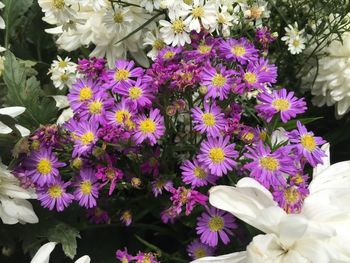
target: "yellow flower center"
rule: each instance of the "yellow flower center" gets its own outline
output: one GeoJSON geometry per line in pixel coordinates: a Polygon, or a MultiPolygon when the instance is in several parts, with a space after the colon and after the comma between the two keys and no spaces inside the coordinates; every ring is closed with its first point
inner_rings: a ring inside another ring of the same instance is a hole
{"type": "Polygon", "coordinates": [[[38,162],[37,166],[37,170],[40,174],[45,175],[49,174],[52,170],[52,166],[51,161],[45,158],[43,159],[42,159],[38,162]]]}
{"type": "Polygon", "coordinates": [[[115,73],[114,77],[116,81],[127,80],[128,80],[130,72],[128,70],[122,69],[118,69],[115,73]]]}
{"type": "Polygon", "coordinates": [[[212,79],[212,85],[218,87],[223,87],[226,83],[227,79],[221,74],[220,73],[216,73],[212,79]]]}
{"type": "Polygon", "coordinates": [[[121,260],[121,263],[129,263],[129,260],[125,257],[124,256],[121,260]]]}
{"type": "Polygon", "coordinates": [[[247,133],[243,134],[242,139],[246,141],[252,141],[253,140],[255,136],[254,137],[254,133],[250,132],[245,132],[247,133]]]}
{"type": "Polygon", "coordinates": [[[56,199],[57,198],[61,197],[61,196],[63,192],[62,187],[59,185],[58,184],[51,186],[48,190],[48,192],[51,197],[56,199]]]}
{"type": "Polygon", "coordinates": [[[100,114],[102,110],[102,107],[103,105],[101,101],[96,100],[96,101],[91,102],[89,105],[89,112],[92,114],[100,114]]]}
{"type": "Polygon", "coordinates": [[[244,76],[244,78],[249,84],[253,84],[257,82],[257,77],[255,73],[250,72],[246,72],[244,76]]]}
{"type": "Polygon", "coordinates": [[[175,55],[175,53],[171,51],[168,51],[164,53],[163,58],[166,59],[170,59],[174,57],[175,55]]]}
{"type": "Polygon", "coordinates": [[[194,0],[183,0],[184,3],[188,5],[192,5],[193,1],[194,0]]]}
{"type": "Polygon", "coordinates": [[[123,123],[128,120],[130,119],[131,115],[128,111],[124,110],[118,110],[117,112],[116,110],[115,116],[115,120],[119,123],[123,123]]]}
{"type": "Polygon", "coordinates": [[[198,50],[200,54],[207,54],[211,51],[212,47],[204,44],[200,44],[198,47],[198,50]]]}
{"type": "Polygon", "coordinates": [[[92,89],[90,87],[86,86],[82,88],[79,93],[79,100],[82,101],[88,100],[91,99],[93,94],[92,93],[92,89]]]}
{"type": "Polygon", "coordinates": [[[132,215],[131,215],[130,211],[126,211],[122,214],[122,218],[126,221],[128,221],[132,219],[132,215]]]}
{"type": "Polygon", "coordinates": [[[62,9],[64,7],[65,3],[65,1],[63,0],[53,0],[53,6],[57,9],[62,9]]]}
{"type": "Polygon", "coordinates": [[[81,192],[85,195],[89,195],[91,192],[92,188],[92,184],[90,180],[85,180],[87,181],[83,181],[81,184],[81,192]]]}
{"type": "Polygon", "coordinates": [[[141,132],[145,134],[148,133],[154,133],[156,129],[156,124],[152,119],[148,118],[140,122],[140,128],[141,132]]]}
{"type": "Polygon", "coordinates": [[[199,18],[203,16],[204,12],[204,8],[201,6],[199,6],[192,9],[192,14],[194,18],[199,18]]]}
{"type": "Polygon", "coordinates": [[[250,8],[251,16],[251,17],[255,19],[259,19],[261,17],[262,13],[262,9],[259,7],[254,7],[254,6],[250,8]]]}
{"type": "Polygon", "coordinates": [[[316,146],[316,142],[313,136],[309,134],[306,134],[301,137],[301,143],[303,147],[307,150],[311,152],[315,150],[316,146]]]}
{"type": "Polygon", "coordinates": [[[83,145],[87,145],[91,143],[95,138],[94,134],[92,134],[94,133],[90,131],[85,133],[81,136],[81,138],[80,139],[83,145]]]}
{"type": "Polygon", "coordinates": [[[207,256],[207,254],[205,250],[206,249],[204,249],[201,247],[197,248],[194,250],[194,252],[195,259],[203,258],[203,257],[207,256]]]}
{"type": "Polygon", "coordinates": [[[215,125],[216,123],[215,116],[211,113],[205,113],[203,114],[202,115],[202,120],[205,125],[211,127],[215,125]]]}
{"type": "Polygon", "coordinates": [[[156,50],[160,50],[164,48],[165,46],[165,45],[164,41],[160,39],[156,39],[153,44],[153,46],[156,50]]]}
{"type": "Polygon", "coordinates": [[[61,75],[60,78],[62,82],[67,82],[69,80],[69,76],[68,75],[64,73],[64,74],[61,75]]]}
{"type": "Polygon", "coordinates": [[[300,43],[301,42],[297,39],[294,39],[293,44],[293,46],[297,48],[298,46],[299,48],[300,43]]]}
{"type": "Polygon", "coordinates": [[[272,106],[277,110],[280,111],[284,111],[289,109],[290,107],[290,103],[287,99],[283,99],[280,98],[276,99],[272,102],[272,106]]]}
{"type": "Polygon", "coordinates": [[[198,167],[195,167],[194,172],[195,177],[199,178],[201,179],[206,178],[206,174],[204,170],[200,167],[196,166],[198,167]]]}
{"type": "Polygon", "coordinates": [[[184,20],[178,19],[174,21],[172,25],[172,28],[174,32],[178,34],[184,32],[184,28],[185,26],[183,22],[183,21],[184,20]]]}
{"type": "Polygon", "coordinates": [[[263,141],[265,141],[267,136],[267,135],[266,131],[261,131],[259,135],[259,138],[263,141]]]}
{"type": "Polygon", "coordinates": [[[274,171],[278,169],[279,165],[279,161],[272,157],[264,157],[260,158],[260,165],[264,168],[269,171],[274,171]]]}
{"type": "Polygon", "coordinates": [[[60,60],[58,64],[60,68],[65,68],[67,66],[67,62],[63,60],[61,60],[61,62],[60,60]]]}
{"type": "Polygon", "coordinates": [[[292,187],[288,188],[284,191],[284,196],[288,204],[293,204],[297,203],[300,199],[300,195],[296,188],[292,187]]]}
{"type": "Polygon", "coordinates": [[[300,173],[296,173],[294,176],[293,175],[291,179],[295,182],[295,183],[300,184],[304,182],[304,180],[300,173]]]}
{"type": "Polygon", "coordinates": [[[244,46],[240,45],[236,45],[231,48],[231,52],[236,56],[240,57],[246,54],[246,48],[245,50],[244,46]]]}
{"type": "Polygon", "coordinates": [[[136,100],[140,98],[143,92],[141,88],[136,86],[129,89],[129,96],[132,100],[136,100]]]}
{"type": "Polygon", "coordinates": [[[113,18],[115,23],[118,23],[119,24],[123,22],[124,21],[124,17],[122,13],[120,12],[116,13],[115,13],[113,18]]]}
{"type": "Polygon", "coordinates": [[[214,232],[217,232],[222,230],[224,226],[224,222],[222,218],[223,217],[217,216],[215,216],[211,218],[208,223],[209,229],[214,232]]]}
{"type": "Polygon", "coordinates": [[[213,148],[211,149],[210,149],[209,153],[209,157],[213,162],[214,164],[218,164],[224,161],[225,157],[225,154],[222,148],[213,148]]]}

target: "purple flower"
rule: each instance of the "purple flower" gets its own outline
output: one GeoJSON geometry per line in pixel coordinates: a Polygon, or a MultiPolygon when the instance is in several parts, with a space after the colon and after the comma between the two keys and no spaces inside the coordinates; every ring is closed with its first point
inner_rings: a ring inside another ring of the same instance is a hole
{"type": "Polygon", "coordinates": [[[224,137],[220,136],[221,137],[215,138],[209,137],[207,140],[201,143],[200,152],[197,158],[204,166],[208,167],[212,174],[218,176],[226,175],[230,171],[235,167],[237,163],[231,159],[238,157],[238,152],[234,150],[235,144],[229,144],[229,136],[224,137]]]}
{"type": "Polygon", "coordinates": [[[136,260],[136,263],[146,263],[144,262],[151,263],[159,263],[159,261],[157,261],[156,256],[152,253],[148,253],[140,252],[132,259],[136,260]]]}
{"type": "Polygon", "coordinates": [[[187,246],[187,250],[188,254],[193,260],[209,256],[213,256],[215,251],[214,248],[202,243],[197,239],[193,241],[187,246]]]}
{"type": "Polygon", "coordinates": [[[131,108],[130,104],[127,103],[125,99],[124,99],[115,106],[112,110],[107,112],[106,115],[107,124],[114,125],[117,127],[124,127],[128,129],[132,129],[135,127],[135,123],[133,122],[133,118],[135,114],[135,110],[131,108]]]}
{"type": "Polygon", "coordinates": [[[98,194],[99,187],[97,183],[96,182],[95,171],[91,168],[84,168],[80,170],[80,176],[79,181],[75,184],[76,190],[74,191],[74,195],[76,200],[79,201],[80,206],[83,206],[87,208],[91,208],[96,206],[96,198],[98,198],[98,194]]]}
{"type": "Polygon", "coordinates": [[[108,76],[109,82],[106,86],[109,88],[112,88],[112,91],[115,92],[120,88],[124,87],[128,87],[132,86],[135,82],[136,81],[131,78],[137,78],[142,76],[144,72],[144,71],[141,67],[134,68],[135,63],[132,61],[121,60],[117,60],[115,64],[117,69],[108,71],[108,76]]]}
{"type": "Polygon", "coordinates": [[[215,137],[220,136],[221,132],[224,129],[225,125],[224,113],[221,112],[221,108],[220,107],[215,105],[214,103],[210,105],[206,103],[204,105],[204,112],[198,107],[196,107],[191,110],[192,114],[191,116],[193,119],[194,126],[194,130],[198,131],[202,134],[206,132],[209,136],[215,137]]]}
{"type": "Polygon", "coordinates": [[[210,246],[213,247],[217,246],[219,237],[224,244],[228,244],[230,241],[229,235],[233,236],[233,232],[230,230],[237,228],[237,223],[236,225],[234,216],[224,211],[212,207],[209,209],[207,209],[207,212],[203,212],[201,216],[197,218],[197,225],[196,229],[198,235],[200,235],[201,242],[210,246]]]}
{"type": "Polygon", "coordinates": [[[59,212],[63,211],[74,199],[73,195],[66,192],[66,188],[70,185],[70,181],[65,183],[60,180],[57,180],[53,182],[46,185],[45,187],[38,189],[38,199],[43,207],[52,210],[56,207],[56,210],[59,212]]]}
{"type": "Polygon", "coordinates": [[[77,79],[76,83],[72,85],[72,89],[69,89],[69,93],[67,97],[70,103],[70,105],[74,112],[78,111],[82,106],[87,104],[90,100],[92,100],[97,92],[98,86],[97,82],[96,82],[91,79],[77,79]]]}
{"type": "Polygon", "coordinates": [[[138,78],[133,85],[127,86],[125,86],[121,85],[115,88],[115,92],[121,95],[125,98],[126,103],[130,104],[133,109],[141,109],[145,107],[148,107],[152,105],[152,101],[154,97],[147,84],[146,83],[142,83],[141,78],[138,78]]]}
{"type": "Polygon", "coordinates": [[[107,167],[98,165],[97,174],[96,172],[96,177],[102,181],[101,187],[105,186],[106,184],[110,182],[110,186],[108,194],[111,195],[115,189],[117,182],[123,178],[123,172],[119,169],[114,167],[112,163],[115,163],[115,158],[110,157],[107,153],[105,156],[106,157],[107,167]]]}
{"type": "Polygon", "coordinates": [[[106,110],[110,108],[114,103],[114,99],[113,99],[105,92],[103,91],[96,94],[93,99],[92,99],[83,106],[80,110],[80,115],[81,120],[88,120],[91,122],[104,123],[105,121],[106,110]]]}
{"type": "Polygon", "coordinates": [[[25,159],[24,164],[26,171],[26,175],[30,177],[32,182],[39,186],[43,186],[49,183],[53,183],[59,175],[59,171],[58,168],[65,166],[65,163],[59,162],[57,156],[49,149],[45,148],[41,148],[37,151],[32,151],[31,155],[25,159]]]}
{"type": "Polygon", "coordinates": [[[192,161],[187,160],[182,164],[180,168],[182,171],[182,179],[184,183],[189,184],[194,188],[197,187],[204,186],[208,184],[208,182],[211,184],[215,184],[217,177],[215,176],[210,173],[208,168],[206,168],[202,165],[195,159],[191,162],[192,161]]]}
{"type": "Polygon", "coordinates": [[[250,171],[250,176],[254,178],[268,189],[272,186],[276,186],[285,185],[286,181],[282,174],[283,173],[292,174],[295,172],[295,168],[292,157],[288,156],[289,150],[285,147],[281,147],[277,150],[275,152],[271,153],[270,149],[267,145],[266,148],[261,141],[253,148],[246,146],[249,152],[244,154],[245,157],[251,161],[243,166],[250,171]]]}
{"type": "Polygon", "coordinates": [[[90,151],[94,146],[98,139],[98,124],[93,122],[86,122],[80,121],[77,128],[74,132],[74,136],[75,140],[74,142],[73,157],[83,155],[90,151]]]}
{"type": "Polygon", "coordinates": [[[131,210],[127,210],[123,212],[122,213],[122,214],[120,218],[121,221],[127,226],[129,226],[132,222],[132,215],[130,211],[131,210]]]}
{"type": "Polygon", "coordinates": [[[155,197],[162,194],[163,189],[166,189],[164,190],[169,191],[172,187],[173,189],[173,185],[172,181],[168,180],[168,181],[164,179],[157,179],[154,181],[152,181],[152,191],[155,197]]]}
{"type": "Polygon", "coordinates": [[[136,121],[136,127],[135,132],[133,136],[134,139],[137,144],[141,144],[144,140],[149,140],[150,144],[153,145],[157,143],[157,139],[159,139],[165,132],[164,120],[163,116],[161,116],[159,109],[151,109],[151,110],[148,117],[147,118],[145,114],[140,115],[136,121]]]}
{"type": "Polygon", "coordinates": [[[270,122],[273,116],[279,112],[280,112],[280,116],[281,120],[285,123],[289,120],[296,117],[296,115],[305,112],[306,108],[306,104],[303,98],[301,99],[294,97],[294,92],[287,93],[287,89],[282,89],[277,91],[275,89],[271,94],[267,92],[262,92],[264,93],[259,94],[257,98],[260,103],[255,107],[258,112],[259,116],[263,118],[268,122],[270,122]]]}
{"type": "Polygon", "coordinates": [[[309,192],[309,190],[305,187],[290,186],[284,187],[280,186],[273,192],[273,196],[276,201],[279,205],[282,208],[288,213],[299,213],[301,210],[303,203],[304,199],[308,196],[309,192]]]}
{"type": "Polygon", "coordinates": [[[191,43],[194,48],[193,50],[186,51],[186,55],[189,59],[193,59],[197,62],[199,63],[206,60],[206,59],[215,57],[216,53],[216,51],[215,47],[218,43],[218,39],[211,37],[207,37],[201,41],[197,44],[191,43]]]}
{"type": "Polygon", "coordinates": [[[266,78],[267,74],[262,70],[262,66],[256,65],[253,63],[249,63],[246,69],[239,67],[240,69],[240,79],[243,83],[238,84],[234,91],[238,93],[238,94],[242,94],[246,91],[250,91],[254,88],[259,90],[261,91],[265,90],[265,83],[270,79],[266,78]]]}
{"type": "Polygon", "coordinates": [[[257,40],[263,47],[266,52],[268,51],[268,47],[270,43],[274,42],[277,38],[276,36],[272,35],[269,29],[269,28],[264,26],[256,29],[256,33],[255,36],[257,40]]]}
{"type": "Polygon", "coordinates": [[[208,91],[205,97],[206,99],[211,98],[215,99],[219,97],[219,100],[223,100],[227,98],[232,86],[233,80],[231,77],[236,71],[226,69],[224,66],[218,65],[218,69],[214,68],[208,63],[203,69],[202,73],[200,74],[201,80],[200,84],[207,87],[208,91]]]}
{"type": "Polygon", "coordinates": [[[133,260],[133,256],[129,254],[128,253],[127,248],[124,248],[124,250],[117,250],[116,253],[116,258],[123,263],[128,263],[132,261],[133,260]]]}
{"type": "Polygon", "coordinates": [[[313,133],[307,131],[306,127],[302,125],[300,121],[297,121],[297,130],[293,130],[293,131],[289,133],[290,142],[295,144],[292,147],[297,150],[297,154],[304,156],[313,168],[318,164],[323,164],[322,157],[326,156],[325,152],[317,146],[322,145],[327,142],[320,137],[315,137],[313,133]]]}
{"type": "Polygon", "coordinates": [[[250,61],[254,61],[257,60],[258,51],[259,50],[255,49],[254,45],[244,38],[242,38],[238,40],[234,39],[229,39],[225,41],[222,41],[219,46],[219,50],[222,57],[231,62],[232,60],[240,62],[241,64],[245,64],[250,61]]]}
{"type": "Polygon", "coordinates": [[[78,71],[83,74],[84,74],[89,78],[96,78],[105,73],[105,67],[106,61],[104,58],[100,58],[92,57],[88,59],[82,59],[78,61],[78,71]]]}
{"type": "Polygon", "coordinates": [[[108,212],[105,211],[98,207],[95,207],[87,210],[87,215],[86,215],[90,222],[96,224],[104,224],[109,222],[110,220],[110,216],[109,218],[108,212]]]}

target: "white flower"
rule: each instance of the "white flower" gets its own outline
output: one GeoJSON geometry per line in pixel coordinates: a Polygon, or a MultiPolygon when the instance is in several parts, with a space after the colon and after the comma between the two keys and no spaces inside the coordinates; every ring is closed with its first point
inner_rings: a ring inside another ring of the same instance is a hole
{"type": "Polygon", "coordinates": [[[141,0],[140,5],[140,6],[144,8],[149,12],[150,12],[150,13],[154,11],[154,9],[159,9],[161,4],[161,0],[141,0]]]}
{"type": "MultiPolygon", "coordinates": [[[[217,208],[230,212],[240,219],[260,230],[267,234],[255,236],[246,251],[218,257],[203,258],[194,262],[246,262],[250,263],[271,262],[283,263],[292,262],[313,262],[317,263],[340,262],[350,262],[350,254],[345,244],[349,244],[350,234],[350,161],[342,162],[329,166],[329,160],[325,160],[324,166],[319,165],[314,171],[313,179],[309,187],[310,194],[305,200],[300,214],[288,214],[277,205],[269,191],[252,178],[243,178],[238,182],[236,187],[222,186],[213,187],[210,191],[210,203],[217,208]]],[[[322,149],[329,151],[329,145],[325,144],[322,149]]]]}
{"type": "Polygon", "coordinates": [[[239,3],[245,18],[249,20],[255,20],[255,22],[256,26],[260,26],[262,24],[262,20],[263,18],[267,18],[270,16],[270,12],[267,7],[267,2],[263,0],[257,0],[259,1],[255,1],[251,4],[245,3],[247,2],[239,3]]]}
{"type": "Polygon", "coordinates": [[[304,33],[304,29],[299,31],[297,21],[296,23],[295,21],[294,26],[290,25],[287,26],[289,27],[285,27],[286,35],[280,39],[283,41],[288,45],[288,49],[292,55],[301,53],[305,48],[306,39],[305,39],[303,35],[304,33]]]}
{"type": "Polygon", "coordinates": [[[239,20],[238,19],[237,13],[239,9],[239,7],[238,5],[234,8],[232,13],[228,11],[228,8],[230,8],[226,5],[222,5],[217,12],[217,26],[218,24],[217,30],[219,35],[219,27],[221,27],[221,31],[224,37],[229,37],[231,32],[230,31],[231,27],[235,24],[238,24],[239,20]]]}
{"type": "Polygon", "coordinates": [[[55,96],[51,96],[55,99],[56,103],[56,106],[59,110],[64,109],[61,114],[58,118],[56,122],[58,124],[63,124],[74,116],[73,110],[70,107],[69,100],[68,102],[67,96],[61,95],[57,95],[55,96]]]}
{"type": "Polygon", "coordinates": [[[96,11],[100,11],[102,9],[106,8],[111,3],[107,0],[79,0],[80,3],[84,6],[90,6],[96,11]]]}
{"type": "MultiPolygon", "coordinates": [[[[10,117],[14,118],[18,116],[23,113],[26,109],[23,107],[19,107],[15,106],[17,107],[11,107],[1,108],[0,111],[0,115],[6,115],[10,117]]],[[[8,134],[12,132],[12,129],[0,121],[0,134],[8,134]]],[[[20,125],[16,124],[15,125],[15,126],[18,130],[21,133],[22,137],[28,136],[30,133],[30,131],[26,128],[20,125]]]]}
{"type": "Polygon", "coordinates": [[[163,39],[166,44],[174,46],[180,45],[184,47],[185,43],[190,43],[191,41],[189,34],[188,21],[185,21],[182,17],[176,16],[175,16],[173,20],[169,21],[164,20],[160,20],[159,23],[162,26],[160,30],[163,39]]]}
{"type": "Polygon", "coordinates": [[[115,8],[107,11],[102,20],[102,21],[105,25],[109,33],[116,34],[114,33],[119,34],[122,36],[126,35],[126,33],[131,31],[133,25],[134,17],[129,8],[127,7],[117,6],[116,4],[115,8]]]}
{"type": "Polygon", "coordinates": [[[216,22],[217,14],[216,16],[217,10],[217,6],[213,3],[204,3],[204,0],[193,0],[193,2],[189,10],[189,15],[185,20],[186,24],[190,25],[189,26],[190,31],[194,30],[198,33],[202,30],[201,26],[210,31],[214,31],[216,27],[217,23],[216,22]]]}
{"type": "Polygon", "coordinates": [[[33,208],[30,202],[25,199],[33,199],[37,196],[30,190],[23,189],[20,185],[18,179],[13,176],[8,170],[6,166],[0,162],[0,218],[4,224],[28,223],[38,223],[38,219],[33,210],[33,208]]]}
{"type": "Polygon", "coordinates": [[[71,87],[71,86],[75,81],[77,77],[77,64],[70,62],[70,58],[66,57],[63,61],[61,57],[57,56],[58,60],[54,60],[51,65],[49,72],[50,75],[51,73],[51,80],[52,80],[55,87],[61,90],[66,86],[71,87]]]}
{"type": "Polygon", "coordinates": [[[143,40],[143,45],[148,46],[146,45],[151,45],[152,47],[152,48],[147,54],[147,56],[151,58],[153,61],[157,56],[159,51],[165,47],[165,43],[164,42],[161,38],[159,32],[157,28],[154,28],[156,29],[152,32],[153,31],[148,31],[145,35],[144,42],[143,40]]]}
{"type": "Polygon", "coordinates": [[[54,24],[65,25],[70,23],[76,20],[76,11],[70,7],[73,3],[74,5],[74,1],[70,0],[38,0],[38,3],[42,10],[45,14],[44,21],[50,24],[54,24]]]}
{"type": "MultiPolygon", "coordinates": [[[[0,29],[5,29],[5,23],[4,19],[0,16],[0,29]]],[[[4,8],[5,6],[1,1],[0,4],[0,10],[4,8]]]]}
{"type": "MultiPolygon", "coordinates": [[[[57,243],[55,242],[49,242],[41,246],[32,259],[30,263],[49,263],[50,257],[50,255],[54,249],[57,243]]],[[[89,256],[86,255],[82,257],[75,261],[75,263],[90,263],[91,261],[91,260],[89,256]]]]}
{"type": "Polygon", "coordinates": [[[311,92],[314,97],[312,102],[316,105],[320,107],[324,105],[330,106],[335,105],[336,107],[336,116],[342,116],[348,112],[350,108],[350,33],[346,33],[342,36],[343,44],[335,39],[327,49],[328,55],[318,60],[318,67],[314,67],[310,72],[306,78],[304,78],[305,86],[311,89],[311,92]],[[311,84],[315,78],[314,85],[311,84]]]}

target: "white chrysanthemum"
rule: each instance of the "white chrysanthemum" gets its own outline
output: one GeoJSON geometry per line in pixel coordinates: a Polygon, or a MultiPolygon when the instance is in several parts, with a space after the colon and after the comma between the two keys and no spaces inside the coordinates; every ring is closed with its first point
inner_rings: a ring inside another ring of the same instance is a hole
{"type": "Polygon", "coordinates": [[[168,9],[168,14],[171,20],[175,19],[173,18],[176,17],[184,17],[189,14],[190,5],[192,4],[192,0],[191,1],[173,0],[164,0],[160,2],[160,7],[164,9],[168,9]]]}
{"type": "Polygon", "coordinates": [[[154,11],[154,9],[159,9],[161,4],[161,1],[163,0],[141,0],[140,5],[140,6],[144,8],[149,12],[150,12],[150,13],[154,11]]]}
{"type": "Polygon", "coordinates": [[[246,3],[248,2],[239,3],[245,18],[249,20],[255,20],[256,26],[258,26],[262,24],[262,19],[271,17],[270,16],[270,12],[267,6],[268,4],[266,1],[262,0],[257,0],[259,1],[255,1],[251,4],[246,3]]]}
{"type": "Polygon", "coordinates": [[[79,0],[79,4],[80,3],[84,6],[88,6],[92,7],[95,11],[100,11],[102,9],[107,8],[110,4],[111,3],[107,0],[79,0]]]}
{"type": "Polygon", "coordinates": [[[165,47],[165,43],[164,42],[160,36],[159,32],[157,28],[154,28],[156,29],[152,31],[148,31],[145,35],[143,45],[148,46],[148,45],[152,46],[152,48],[147,54],[147,56],[151,58],[153,61],[157,56],[159,51],[165,47]]]}
{"type": "Polygon", "coordinates": [[[13,176],[8,170],[6,166],[2,164],[0,159],[0,218],[4,224],[29,223],[37,223],[38,219],[36,215],[30,202],[25,199],[35,199],[36,195],[32,191],[24,189],[20,186],[18,179],[13,176]]]}
{"type": "Polygon", "coordinates": [[[237,14],[239,10],[239,6],[238,5],[231,11],[233,12],[229,12],[230,7],[226,5],[222,5],[217,12],[217,30],[218,34],[220,34],[220,30],[224,37],[229,37],[231,32],[231,27],[234,25],[238,24],[239,20],[239,18],[237,14]]]}
{"type": "Polygon", "coordinates": [[[298,25],[295,21],[294,26],[290,25],[287,26],[289,27],[285,27],[286,35],[280,39],[283,41],[288,45],[288,49],[292,55],[301,53],[305,48],[306,39],[304,37],[304,29],[300,30],[298,29],[298,25]]]}
{"type": "Polygon", "coordinates": [[[127,7],[121,7],[123,6],[117,7],[117,6],[113,9],[115,10],[111,9],[107,11],[102,20],[105,26],[109,33],[118,34],[122,37],[132,30],[134,21],[134,17],[129,8],[127,7]]]}
{"type": "Polygon", "coordinates": [[[160,20],[159,23],[162,26],[160,30],[163,39],[166,44],[174,46],[180,45],[183,46],[187,43],[191,43],[191,38],[190,40],[189,32],[188,21],[186,21],[181,17],[176,16],[173,20],[169,21],[164,20],[160,20]]]}
{"type": "Polygon", "coordinates": [[[70,61],[70,58],[66,57],[63,61],[61,57],[57,56],[58,60],[54,60],[50,67],[49,74],[51,74],[51,80],[52,80],[55,87],[61,90],[66,86],[71,87],[71,86],[75,81],[77,77],[77,64],[74,63],[70,61]]]}
{"type": "Polygon", "coordinates": [[[70,23],[76,19],[76,12],[71,6],[75,2],[71,0],[38,0],[38,3],[42,10],[45,14],[45,16],[43,19],[46,23],[52,24],[65,25],[70,23]]]}
{"type": "MultiPolygon", "coordinates": [[[[4,19],[0,16],[0,29],[4,29],[5,27],[5,23],[4,19]]],[[[5,6],[1,1],[0,4],[0,10],[4,8],[5,6]]]]}
{"type": "Polygon", "coordinates": [[[205,3],[204,0],[193,0],[193,4],[190,6],[189,13],[188,17],[184,20],[188,23],[190,31],[195,30],[198,34],[201,30],[202,25],[205,29],[206,29],[210,31],[214,31],[216,27],[217,23],[217,7],[218,6],[213,3],[209,2],[210,3],[205,3]]]}
{"type": "MultiPolygon", "coordinates": [[[[10,116],[8,117],[14,118],[18,116],[23,113],[26,109],[27,108],[16,106],[14,107],[9,107],[1,108],[0,110],[0,114],[3,115],[10,116]]],[[[20,133],[22,137],[28,136],[30,133],[30,131],[26,128],[18,124],[15,124],[15,126],[20,133]]],[[[0,134],[8,134],[12,132],[13,130],[2,122],[0,120],[0,134]]]]}
{"type": "Polygon", "coordinates": [[[327,49],[328,55],[318,60],[318,67],[313,68],[303,82],[309,82],[307,86],[311,88],[311,92],[314,96],[313,101],[314,104],[320,107],[326,104],[327,106],[336,105],[336,116],[342,116],[349,111],[350,107],[350,33],[346,33],[342,36],[343,44],[335,39],[327,49]],[[315,79],[314,86],[312,83],[314,79],[315,79]],[[316,79],[314,74],[317,74],[316,79]]]}

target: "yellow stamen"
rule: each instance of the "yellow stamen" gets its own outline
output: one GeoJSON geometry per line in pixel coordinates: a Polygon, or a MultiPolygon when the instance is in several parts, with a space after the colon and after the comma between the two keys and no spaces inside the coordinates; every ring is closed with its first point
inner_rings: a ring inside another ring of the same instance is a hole
{"type": "Polygon", "coordinates": [[[37,170],[40,174],[45,175],[49,174],[52,170],[52,166],[51,161],[45,158],[43,159],[42,159],[38,162],[37,166],[37,170]]]}
{"type": "Polygon", "coordinates": [[[199,247],[195,249],[194,252],[195,259],[197,259],[202,258],[207,256],[207,254],[205,250],[206,249],[201,248],[203,247],[199,247]]]}
{"type": "Polygon", "coordinates": [[[153,46],[156,50],[160,50],[164,48],[165,46],[165,45],[164,41],[160,39],[156,39],[153,44],[153,46]]]}
{"type": "Polygon", "coordinates": [[[145,134],[148,133],[154,133],[156,129],[156,124],[152,119],[148,118],[140,122],[140,128],[141,132],[145,134]]]}
{"type": "Polygon", "coordinates": [[[91,193],[92,189],[92,184],[90,180],[85,180],[87,181],[83,181],[81,184],[81,192],[85,195],[89,195],[91,193]]]}
{"type": "Polygon", "coordinates": [[[199,6],[192,9],[192,14],[194,18],[199,18],[203,16],[204,14],[204,8],[201,6],[199,6]]]}
{"type": "Polygon", "coordinates": [[[217,216],[215,216],[211,218],[208,223],[209,229],[214,232],[217,232],[222,230],[224,226],[224,222],[222,218],[223,217],[217,216]]]}
{"type": "Polygon", "coordinates": [[[85,133],[81,136],[81,138],[80,139],[83,145],[87,145],[91,143],[95,138],[94,134],[92,134],[94,133],[90,131],[85,133]]]}
{"type": "Polygon", "coordinates": [[[93,94],[92,93],[92,89],[90,87],[86,86],[82,88],[79,93],[79,100],[82,101],[88,100],[91,99],[93,94]]]}
{"type": "Polygon", "coordinates": [[[202,120],[205,125],[211,127],[215,125],[216,124],[216,120],[214,115],[211,113],[206,113],[202,114],[202,120]]]}
{"type": "Polygon", "coordinates": [[[279,98],[277,99],[276,99],[272,102],[272,106],[277,110],[280,111],[284,111],[289,109],[290,107],[290,102],[288,100],[279,98]]]}
{"type": "Polygon", "coordinates": [[[92,114],[100,114],[102,110],[102,106],[103,106],[102,102],[97,100],[98,101],[94,101],[89,104],[89,112],[92,114]]]}
{"type": "Polygon", "coordinates": [[[309,134],[306,134],[301,137],[301,143],[303,147],[307,150],[311,152],[315,150],[316,146],[316,142],[313,136],[309,134]]]}
{"type": "Polygon", "coordinates": [[[57,9],[62,9],[65,5],[65,1],[63,0],[53,0],[53,6],[57,9]]]}
{"type": "Polygon", "coordinates": [[[253,84],[257,82],[257,77],[255,73],[250,72],[246,72],[244,76],[244,78],[249,84],[253,84]]]}
{"type": "Polygon", "coordinates": [[[207,54],[211,51],[212,47],[204,44],[200,44],[198,47],[198,50],[200,54],[207,54]]]}
{"type": "Polygon", "coordinates": [[[118,24],[123,23],[124,19],[124,17],[122,13],[120,12],[116,13],[115,13],[113,18],[114,20],[114,22],[118,24]]]}
{"type": "Polygon", "coordinates": [[[135,86],[129,89],[129,96],[132,100],[136,100],[140,98],[143,92],[141,88],[136,86],[135,86]]]}
{"type": "Polygon", "coordinates": [[[131,115],[128,111],[124,110],[119,110],[115,112],[115,118],[116,122],[121,124],[125,122],[130,119],[131,115]]]}
{"type": "Polygon", "coordinates": [[[130,73],[128,70],[122,69],[118,69],[115,73],[114,77],[116,81],[119,81],[124,80],[124,81],[128,80],[130,73]]]}
{"type": "Polygon", "coordinates": [[[214,164],[218,164],[224,161],[225,157],[225,154],[222,148],[213,148],[211,149],[210,149],[209,153],[209,157],[213,162],[214,164]]]}
{"type": "Polygon", "coordinates": [[[184,32],[185,24],[184,24],[182,19],[178,19],[174,21],[172,25],[172,28],[174,32],[178,34],[184,32]]]}
{"type": "Polygon", "coordinates": [[[197,166],[196,168],[195,166],[194,172],[193,170],[195,177],[196,177],[200,179],[206,178],[207,176],[205,172],[202,168],[197,166]]]}
{"type": "Polygon", "coordinates": [[[168,51],[164,53],[163,58],[166,59],[170,59],[174,57],[175,55],[175,53],[171,51],[168,51]]]}
{"type": "Polygon", "coordinates": [[[267,157],[269,156],[260,158],[260,165],[264,168],[269,171],[274,171],[278,169],[279,167],[279,161],[276,159],[272,157],[267,157]]]}
{"type": "Polygon", "coordinates": [[[51,197],[56,199],[57,198],[61,197],[61,196],[63,192],[63,191],[60,185],[57,184],[52,186],[48,189],[48,192],[50,196],[51,197]]]}
{"type": "Polygon", "coordinates": [[[231,48],[231,52],[236,56],[240,57],[246,54],[246,48],[245,50],[244,46],[240,45],[236,45],[231,48]]]}
{"type": "Polygon", "coordinates": [[[221,74],[220,73],[216,73],[212,79],[212,85],[216,87],[223,87],[226,83],[227,79],[221,74]]]}

